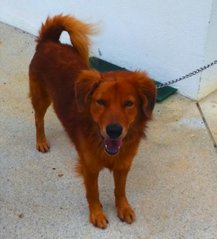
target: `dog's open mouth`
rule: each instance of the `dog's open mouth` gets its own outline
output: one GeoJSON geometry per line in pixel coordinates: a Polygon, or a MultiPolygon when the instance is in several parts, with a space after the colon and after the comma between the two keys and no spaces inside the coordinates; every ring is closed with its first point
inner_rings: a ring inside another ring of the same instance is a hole
{"type": "Polygon", "coordinates": [[[114,139],[106,138],[105,140],[104,138],[104,143],[105,151],[110,155],[116,155],[119,151],[121,147],[122,143],[122,140],[120,139],[114,139]]]}

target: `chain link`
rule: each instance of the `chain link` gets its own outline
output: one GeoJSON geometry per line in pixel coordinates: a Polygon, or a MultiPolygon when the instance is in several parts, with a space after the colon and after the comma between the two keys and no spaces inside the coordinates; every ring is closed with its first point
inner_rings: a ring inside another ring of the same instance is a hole
{"type": "Polygon", "coordinates": [[[191,77],[201,72],[214,65],[217,64],[217,60],[214,60],[214,61],[209,64],[208,64],[193,71],[181,77],[174,80],[169,81],[165,83],[160,83],[162,84],[157,85],[157,89],[163,88],[170,85],[178,82],[191,77]]]}

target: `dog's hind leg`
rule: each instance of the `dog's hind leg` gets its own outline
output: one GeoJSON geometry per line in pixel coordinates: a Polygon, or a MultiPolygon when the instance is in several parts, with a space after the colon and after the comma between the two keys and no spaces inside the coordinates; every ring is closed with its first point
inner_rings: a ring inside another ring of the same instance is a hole
{"type": "Polygon", "coordinates": [[[48,93],[42,83],[36,79],[30,74],[30,96],[32,104],[34,109],[35,115],[36,137],[36,146],[37,150],[44,153],[48,151],[49,151],[49,145],[45,135],[44,122],[44,117],[47,110],[51,102],[48,93]]]}

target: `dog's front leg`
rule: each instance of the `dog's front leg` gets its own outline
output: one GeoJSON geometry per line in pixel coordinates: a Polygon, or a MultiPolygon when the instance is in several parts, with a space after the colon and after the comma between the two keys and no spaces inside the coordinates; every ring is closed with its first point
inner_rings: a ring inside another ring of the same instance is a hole
{"type": "Polygon", "coordinates": [[[114,175],[115,187],[115,200],[117,211],[118,216],[121,220],[126,222],[130,224],[134,221],[135,221],[135,214],[127,199],[125,190],[126,186],[126,182],[129,169],[121,169],[119,170],[114,170],[113,175],[114,175]]]}
{"type": "Polygon", "coordinates": [[[95,173],[90,172],[86,169],[84,172],[83,177],[84,175],[84,181],[86,190],[86,194],[87,200],[89,204],[90,218],[90,222],[95,226],[104,229],[107,227],[108,221],[106,216],[104,212],[103,211],[102,206],[99,199],[98,182],[98,180],[99,172],[95,173]]]}

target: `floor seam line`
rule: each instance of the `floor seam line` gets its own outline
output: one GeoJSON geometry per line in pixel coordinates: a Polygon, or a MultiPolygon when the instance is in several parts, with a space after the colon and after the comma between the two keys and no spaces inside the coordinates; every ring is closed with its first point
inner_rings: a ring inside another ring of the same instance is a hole
{"type": "Polygon", "coordinates": [[[213,143],[213,145],[216,150],[217,153],[217,142],[216,142],[214,137],[206,120],[202,110],[199,103],[200,102],[196,102],[196,105],[198,109],[202,119],[206,128],[211,139],[213,143]]]}

